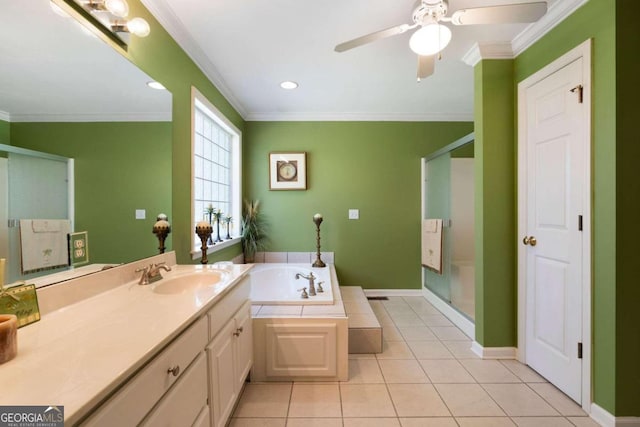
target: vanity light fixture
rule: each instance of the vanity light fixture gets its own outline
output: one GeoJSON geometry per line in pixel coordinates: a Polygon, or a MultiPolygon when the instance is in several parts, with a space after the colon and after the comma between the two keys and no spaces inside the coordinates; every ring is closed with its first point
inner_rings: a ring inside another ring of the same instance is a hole
{"type": "Polygon", "coordinates": [[[146,83],[150,88],[158,90],[166,90],[166,88],[160,83],[156,81],[150,81],[146,83]]]}
{"type": "Polygon", "coordinates": [[[280,83],[280,87],[283,89],[288,90],[292,90],[298,88],[298,83],[293,81],[284,81],[280,83]]]}

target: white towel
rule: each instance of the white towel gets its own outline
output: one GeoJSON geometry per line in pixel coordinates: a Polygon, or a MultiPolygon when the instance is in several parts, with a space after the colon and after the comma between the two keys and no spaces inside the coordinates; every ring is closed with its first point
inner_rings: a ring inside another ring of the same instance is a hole
{"type": "Polygon", "coordinates": [[[422,223],[422,265],[433,270],[442,275],[442,233],[443,219],[425,219],[422,223]]]}
{"type": "Polygon", "coordinates": [[[70,231],[70,220],[29,220],[20,220],[20,233],[21,247],[22,269],[23,274],[44,269],[50,269],[68,265],[68,249],[67,236],[70,231]]]}

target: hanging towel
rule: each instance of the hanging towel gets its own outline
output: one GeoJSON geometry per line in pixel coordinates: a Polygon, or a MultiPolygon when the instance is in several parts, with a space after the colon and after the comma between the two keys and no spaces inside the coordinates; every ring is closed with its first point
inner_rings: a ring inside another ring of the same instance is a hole
{"type": "Polygon", "coordinates": [[[422,223],[422,264],[423,266],[432,270],[439,274],[442,274],[442,234],[443,219],[425,219],[422,223]]]}
{"type": "Polygon", "coordinates": [[[70,231],[70,220],[57,220],[29,219],[27,220],[20,220],[20,233],[21,249],[22,271],[23,274],[47,269],[51,269],[68,265],[68,259],[67,236],[70,231]]]}

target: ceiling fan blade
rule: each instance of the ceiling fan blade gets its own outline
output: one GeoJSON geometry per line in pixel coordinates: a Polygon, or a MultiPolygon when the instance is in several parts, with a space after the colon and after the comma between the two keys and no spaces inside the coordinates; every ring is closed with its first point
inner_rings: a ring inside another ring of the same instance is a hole
{"type": "Polygon", "coordinates": [[[337,52],[342,52],[385,38],[403,33],[417,26],[417,24],[404,24],[376,32],[363,36],[354,39],[337,45],[334,50],[337,52]]]}
{"type": "Polygon", "coordinates": [[[515,4],[465,9],[458,10],[451,15],[451,22],[455,25],[497,24],[510,23],[525,23],[534,22],[541,18],[547,11],[547,2],[535,2],[533,3],[515,4]]]}
{"type": "Polygon", "coordinates": [[[426,56],[422,55],[418,55],[418,61],[417,80],[418,82],[422,79],[426,78],[434,73],[435,65],[435,61],[436,55],[432,55],[426,56]]]}

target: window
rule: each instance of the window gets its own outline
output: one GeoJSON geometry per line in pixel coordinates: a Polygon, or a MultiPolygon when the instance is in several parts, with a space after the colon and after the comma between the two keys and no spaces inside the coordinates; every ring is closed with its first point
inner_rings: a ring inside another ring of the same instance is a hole
{"type": "MultiPolygon", "coordinates": [[[[237,238],[239,235],[241,219],[241,132],[216,108],[194,88],[193,95],[192,176],[193,174],[192,231],[198,221],[209,220],[205,210],[210,206],[216,209],[220,209],[224,217],[231,216],[232,220],[230,231],[231,236],[237,238]]],[[[194,255],[199,256],[201,243],[199,238],[193,233],[194,255]]],[[[220,226],[220,236],[223,240],[227,233],[226,227],[223,222],[220,226]]],[[[210,252],[229,245],[219,244],[209,249],[210,252]]],[[[216,238],[217,228],[213,223],[214,230],[212,238],[216,238]]]]}

